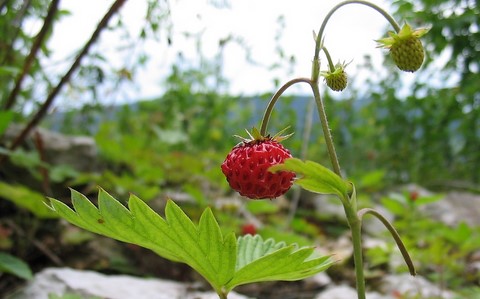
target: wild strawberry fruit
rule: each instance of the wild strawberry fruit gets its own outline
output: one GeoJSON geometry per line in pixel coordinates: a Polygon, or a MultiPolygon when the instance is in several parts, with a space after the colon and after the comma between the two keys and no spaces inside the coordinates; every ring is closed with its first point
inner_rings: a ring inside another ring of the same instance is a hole
{"type": "Polygon", "coordinates": [[[246,234],[255,235],[257,230],[255,225],[250,223],[246,224],[245,224],[241,227],[242,231],[242,235],[248,235],[246,234]]]}
{"type": "Polygon", "coordinates": [[[411,191],[409,194],[409,198],[411,201],[415,201],[417,200],[419,196],[419,192],[415,190],[411,191]]]}
{"type": "Polygon", "coordinates": [[[424,35],[429,31],[425,28],[414,30],[406,23],[398,33],[389,32],[390,37],[378,40],[379,47],[390,49],[390,52],[395,63],[400,70],[410,72],[414,72],[420,68],[424,60],[424,49],[419,37],[424,35]]]}
{"type": "Polygon", "coordinates": [[[282,171],[275,173],[268,172],[268,168],[273,165],[281,163],[286,159],[292,157],[288,149],[285,148],[278,142],[288,137],[273,136],[275,137],[265,137],[261,136],[257,129],[253,129],[253,136],[249,133],[251,139],[245,139],[231,150],[222,164],[221,168],[231,188],[235,190],[244,196],[254,199],[275,198],[287,192],[293,183],[295,173],[282,171]]]}
{"type": "Polygon", "coordinates": [[[333,72],[329,71],[325,72],[322,72],[322,76],[324,76],[325,81],[328,87],[334,91],[341,91],[345,89],[347,85],[347,75],[345,71],[345,69],[348,64],[344,63],[337,63],[333,72]]]}

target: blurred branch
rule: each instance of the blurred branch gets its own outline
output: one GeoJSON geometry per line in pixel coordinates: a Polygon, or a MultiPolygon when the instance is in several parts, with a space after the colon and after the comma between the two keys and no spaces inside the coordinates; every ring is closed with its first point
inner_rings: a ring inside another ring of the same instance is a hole
{"type": "MultiPolygon", "coordinates": [[[[10,64],[9,58],[11,58],[11,54],[14,48],[15,41],[21,31],[21,27],[24,20],[26,16],[26,13],[33,2],[31,0],[27,0],[23,2],[21,7],[17,13],[16,12],[15,19],[9,24],[13,27],[16,27],[14,32],[11,37],[9,46],[3,55],[3,59],[0,64],[5,65],[10,64]]],[[[0,12],[5,8],[8,3],[8,0],[6,0],[0,3],[0,12]]],[[[10,8],[6,7],[7,11],[10,8]]]]}
{"type": "MultiPolygon", "coordinates": [[[[10,94],[5,103],[3,109],[6,110],[10,109],[14,104],[20,91],[23,80],[28,73],[36,57],[38,52],[45,40],[47,33],[50,29],[53,23],[55,15],[58,9],[59,0],[53,0],[50,5],[48,11],[47,15],[44,20],[44,23],[41,29],[37,35],[35,39],[29,54],[26,58],[23,67],[16,80],[14,88],[10,94]]],[[[13,39],[11,47],[13,47],[14,40],[13,39]]],[[[30,3],[30,1],[25,1],[25,3],[30,3]]]]}
{"type": "MultiPolygon", "coordinates": [[[[67,72],[61,79],[55,88],[54,87],[48,95],[46,100],[30,121],[12,143],[9,149],[13,150],[19,146],[25,139],[31,131],[41,120],[45,115],[63,86],[68,82],[71,76],[80,64],[82,59],[89,51],[91,47],[97,40],[102,30],[106,28],[110,19],[121,7],[127,0],[116,0],[99,23],[88,42],[84,46],[67,72]]],[[[0,164],[4,161],[4,156],[0,160],[0,164]]]]}

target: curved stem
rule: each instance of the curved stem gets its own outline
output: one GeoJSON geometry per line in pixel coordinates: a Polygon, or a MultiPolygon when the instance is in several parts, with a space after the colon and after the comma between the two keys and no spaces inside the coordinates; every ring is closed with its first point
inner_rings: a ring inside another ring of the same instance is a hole
{"type": "Polygon", "coordinates": [[[384,10],[380,7],[374,4],[367,1],[359,0],[348,0],[339,3],[331,9],[324,19],[317,36],[315,52],[314,59],[315,60],[319,58],[319,53],[322,46],[322,41],[323,35],[326,25],[328,21],[331,17],[339,8],[348,4],[360,4],[365,5],[372,8],[381,14],[392,26],[396,32],[400,32],[400,27],[393,17],[391,16],[384,10]]]}
{"type": "Polygon", "coordinates": [[[358,218],[362,219],[364,215],[369,214],[373,215],[382,222],[389,231],[394,239],[409,269],[410,274],[415,277],[416,271],[411,258],[409,254],[398,233],[391,223],[381,214],[377,211],[373,209],[369,208],[365,208],[357,212],[358,218]]]}
{"type": "Polygon", "coordinates": [[[341,177],[341,173],[340,166],[334,145],[333,139],[330,128],[329,129],[328,121],[323,102],[320,94],[318,84],[311,84],[312,89],[316,103],[320,119],[325,140],[327,147],[328,152],[334,172],[341,177]]]}
{"type": "Polygon", "coordinates": [[[275,104],[282,94],[291,86],[297,83],[308,83],[309,85],[313,85],[310,79],[306,78],[297,78],[289,81],[282,86],[273,96],[268,104],[263,116],[261,124],[260,135],[265,136],[269,120],[275,104]]]}
{"type": "Polygon", "coordinates": [[[329,52],[325,46],[321,46],[323,47],[321,48],[324,52],[328,62],[330,70],[330,72],[334,72],[335,70],[335,66],[333,62],[329,52]]]}

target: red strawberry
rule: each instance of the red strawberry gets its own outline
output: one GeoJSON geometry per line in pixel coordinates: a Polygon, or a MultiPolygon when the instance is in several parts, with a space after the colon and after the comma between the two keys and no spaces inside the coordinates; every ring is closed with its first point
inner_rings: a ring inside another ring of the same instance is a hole
{"type": "Polygon", "coordinates": [[[286,159],[292,157],[289,151],[278,142],[282,138],[274,137],[262,137],[254,128],[254,134],[256,137],[251,140],[245,140],[233,148],[224,161],[221,166],[222,171],[226,177],[231,187],[242,195],[254,199],[275,198],[287,192],[290,188],[296,175],[292,172],[284,172],[272,173],[267,170],[270,166],[281,163],[286,159]]]}
{"type": "Polygon", "coordinates": [[[415,190],[414,190],[410,192],[409,197],[411,201],[415,201],[417,200],[419,196],[419,192],[415,190]]]}
{"type": "Polygon", "coordinates": [[[255,235],[256,233],[256,226],[254,224],[248,223],[249,224],[244,224],[242,227],[242,235],[248,235],[246,234],[255,235]]]}

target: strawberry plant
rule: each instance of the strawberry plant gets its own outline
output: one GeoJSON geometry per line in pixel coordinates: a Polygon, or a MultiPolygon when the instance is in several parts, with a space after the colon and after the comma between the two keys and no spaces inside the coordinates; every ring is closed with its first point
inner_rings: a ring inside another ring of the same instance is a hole
{"type": "MultiPolygon", "coordinates": [[[[422,65],[424,58],[424,51],[423,46],[419,38],[426,33],[428,29],[421,29],[413,30],[407,23],[401,28],[395,20],[386,12],[378,6],[367,1],[346,0],[334,6],[326,16],[320,28],[318,35],[314,33],[314,37],[316,46],[313,60],[311,78],[295,78],[286,83],[274,94],[267,107],[261,123],[261,128],[255,140],[263,140],[267,134],[267,125],[275,104],[284,92],[290,87],[298,83],[304,83],[310,85],[316,103],[329,156],[333,171],[317,163],[310,161],[305,162],[295,158],[279,158],[276,151],[261,150],[257,155],[261,155],[263,160],[271,161],[273,165],[267,170],[278,175],[284,175],[293,172],[299,177],[294,182],[310,192],[325,194],[332,194],[338,196],[343,205],[349,227],[351,231],[353,247],[357,293],[359,299],[365,299],[365,283],[363,267],[361,228],[363,217],[368,214],[374,216],[384,224],[393,237],[399,248],[412,275],[416,274],[411,258],[397,232],[390,222],[379,212],[370,208],[358,209],[355,187],[353,183],[343,178],[318,83],[319,77],[323,76],[328,87],[335,91],[341,91],[347,87],[347,77],[345,71],[346,64],[339,63],[334,66],[330,54],[325,45],[324,32],[328,21],[339,8],[351,4],[360,4],[372,8],[384,16],[393,27],[395,31],[389,33],[390,37],[378,40],[379,46],[388,48],[395,63],[400,70],[414,72],[422,65]],[[319,55],[322,50],[328,61],[329,70],[320,72],[320,60],[319,55]]],[[[263,178],[263,163],[256,163],[248,164],[248,155],[234,160],[238,146],[231,151],[222,167],[232,188],[249,197],[255,199],[265,197],[264,188],[267,184],[257,186],[251,181],[261,182],[260,178],[250,175],[254,173],[261,173],[263,178]],[[241,174],[233,177],[230,171],[225,172],[224,167],[225,163],[231,168],[247,169],[243,178],[241,174]],[[243,192],[242,187],[239,183],[242,177],[250,192],[243,192]]],[[[276,193],[272,192],[269,197],[273,198],[287,191],[282,189],[276,193]]]]}
{"type": "MultiPolygon", "coordinates": [[[[397,232],[390,222],[377,211],[369,208],[358,209],[355,185],[343,177],[334,144],[319,86],[319,77],[323,76],[328,87],[335,91],[341,91],[347,87],[346,63],[333,64],[330,54],[325,46],[324,33],[328,21],[339,8],[349,4],[361,4],[372,8],[385,17],[394,28],[395,33],[390,33],[390,38],[379,39],[381,46],[389,48],[394,61],[401,70],[412,72],[420,67],[424,59],[423,47],[419,38],[426,33],[425,29],[413,30],[408,24],[401,28],[391,16],[379,7],[367,1],[346,0],[334,6],[324,19],[318,34],[314,34],[315,44],[311,78],[298,78],[288,81],[274,94],[266,108],[259,130],[253,129],[249,139],[245,139],[231,150],[221,167],[230,186],[241,194],[252,199],[275,198],[287,192],[294,183],[311,192],[336,195],[342,203],[352,237],[358,299],[365,299],[365,282],[363,268],[361,229],[363,217],[368,214],[377,217],[391,233],[403,256],[411,274],[415,276],[415,269],[408,253],[397,232]],[[288,150],[280,143],[286,136],[275,135],[271,138],[267,131],[268,123],[276,102],[287,89],[296,83],[305,83],[311,87],[319,115],[332,170],[315,162],[293,158],[288,150]],[[329,70],[320,72],[320,52],[326,55],[329,70]]],[[[50,199],[50,207],[62,217],[81,228],[125,242],[132,243],[150,249],[162,257],[178,262],[186,263],[203,276],[221,298],[227,298],[229,292],[237,286],[248,283],[278,280],[292,281],[302,279],[327,269],[334,261],[328,256],[318,256],[313,246],[299,247],[294,244],[289,245],[248,233],[236,239],[233,232],[224,234],[210,208],[206,208],[200,217],[198,224],[194,223],[177,204],[169,200],[166,205],[164,218],[157,214],[143,201],[132,194],[128,201],[128,208],[101,189],[98,196],[98,209],[81,193],[72,190],[73,210],[58,200],[50,199]]]]}

